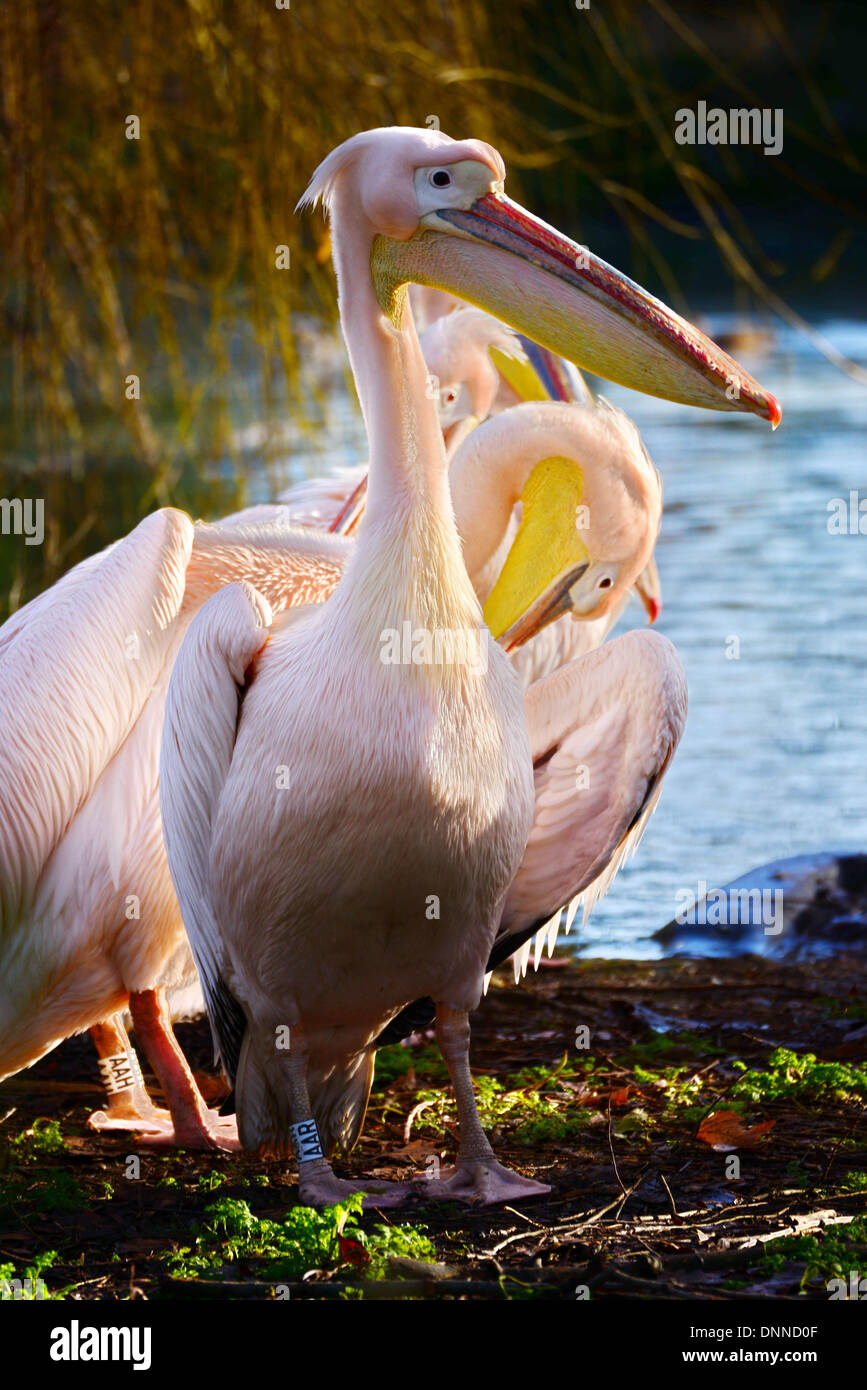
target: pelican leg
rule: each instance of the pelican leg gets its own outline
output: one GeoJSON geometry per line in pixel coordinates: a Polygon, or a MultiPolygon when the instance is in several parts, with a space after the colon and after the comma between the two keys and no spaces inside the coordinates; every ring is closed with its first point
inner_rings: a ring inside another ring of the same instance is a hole
{"type": "Polygon", "coordinates": [[[549,1186],[524,1177],[499,1163],[483,1130],[478,1113],[469,1062],[470,1027],[468,1014],[438,1002],[436,1006],[436,1032],[439,1045],[448,1068],[457,1104],[460,1134],[460,1143],[457,1164],[438,1179],[420,1179],[415,1188],[427,1197],[466,1201],[479,1205],[488,1205],[551,1192],[549,1186]]]}
{"type": "Polygon", "coordinates": [[[102,1130],[120,1128],[146,1128],[149,1122],[153,1122],[156,1129],[170,1119],[168,1112],[155,1107],[145,1088],[138,1061],[120,1015],[116,1015],[90,1028],[90,1033],[98,1054],[107,1096],[107,1108],[94,1112],[87,1121],[91,1128],[102,1130]]]}
{"type": "Polygon", "coordinates": [[[334,1173],[331,1164],[322,1151],[310,1101],[306,1077],[307,1065],[307,1049],[302,1026],[296,1025],[292,1030],[292,1047],[280,1056],[288,1084],[288,1096],[292,1121],[292,1134],[298,1160],[299,1198],[304,1205],[322,1207],[339,1203],[352,1193],[364,1192],[364,1208],[379,1208],[400,1205],[412,1192],[411,1184],[355,1181],[338,1178],[334,1173]],[[308,1157],[304,1155],[318,1149],[318,1156],[308,1157]]]}
{"type": "Polygon", "coordinates": [[[235,1117],[222,1117],[207,1108],[190,1069],[174,1035],[163,989],[153,989],[130,995],[130,1006],[135,1034],[160,1082],[169,1107],[168,1120],[158,1126],[148,1123],[148,1131],[141,1136],[141,1142],[193,1149],[238,1150],[235,1117]]]}

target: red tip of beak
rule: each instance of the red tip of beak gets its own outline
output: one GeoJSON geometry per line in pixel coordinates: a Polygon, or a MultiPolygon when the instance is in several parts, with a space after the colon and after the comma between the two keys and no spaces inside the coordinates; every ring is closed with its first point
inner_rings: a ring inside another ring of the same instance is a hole
{"type": "Polygon", "coordinates": [[[651,625],[657,620],[662,610],[662,602],[656,599],[649,599],[647,604],[648,618],[648,624],[651,625]]]}
{"type": "Polygon", "coordinates": [[[768,399],[769,413],[768,417],[774,431],[781,422],[782,414],[782,408],[780,403],[774,396],[769,394],[767,398],[768,399]]]}

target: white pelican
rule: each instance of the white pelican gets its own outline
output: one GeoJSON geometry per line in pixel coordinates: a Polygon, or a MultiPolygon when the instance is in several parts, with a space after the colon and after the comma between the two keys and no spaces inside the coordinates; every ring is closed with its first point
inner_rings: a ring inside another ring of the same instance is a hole
{"type": "MultiPolygon", "coordinates": [[[[476,481],[474,466],[481,448],[491,454],[502,446],[505,456],[514,461],[523,429],[532,429],[532,415],[518,410],[496,429],[472,441],[468,438],[477,423],[520,402],[553,400],[594,407],[596,403],[580,372],[574,366],[517,333],[503,340],[502,327],[492,316],[468,309],[451,313],[444,307],[442,315],[432,320],[420,340],[429,369],[439,382],[438,402],[451,465],[450,482],[461,537],[468,535],[461,508],[466,494],[490,487],[494,496],[500,484],[489,461],[476,481]]],[[[524,687],[600,644],[619,618],[629,599],[629,590],[621,586],[598,617],[571,608],[571,615],[556,617],[528,643],[513,646],[510,657],[524,687]]],[[[652,556],[635,582],[635,590],[653,624],[662,608],[658,569],[652,556]]],[[[485,600],[492,586],[492,575],[471,574],[477,594],[485,600]]],[[[500,543],[504,550],[510,545],[518,528],[517,509],[500,543]]],[[[474,508],[473,518],[484,526],[483,508],[474,508]]],[[[590,440],[586,436],[582,457],[586,458],[590,440]]],[[[602,400],[597,408],[609,409],[602,400]]],[[[637,447],[644,450],[636,433],[637,447]]]]}
{"type": "MultiPolygon", "coordinates": [[[[634,584],[653,622],[660,608],[658,577],[651,549],[661,521],[662,485],[632,421],[603,401],[594,403],[588,393],[589,405],[531,401],[512,408],[476,428],[454,456],[449,471],[450,490],[465,564],[488,623],[510,649],[510,659],[524,688],[599,645],[622,613],[634,584]],[[579,507],[587,510],[579,531],[579,507]],[[551,460],[559,460],[559,471],[551,472],[551,460]]],[[[302,502],[320,522],[336,517],[367,472],[361,468],[302,485],[302,502]]],[[[583,817],[593,815],[588,797],[576,793],[558,819],[559,841],[551,846],[552,862],[571,854],[571,842],[581,842],[583,817]]],[[[586,916],[614,874],[597,883],[579,873],[568,900],[567,933],[580,903],[586,916]]],[[[564,738],[581,714],[582,690],[572,695],[560,684],[564,738]]],[[[548,932],[550,955],[557,935],[547,920],[554,909],[548,892],[538,894],[534,922],[542,919],[548,932]]],[[[591,664],[572,674],[578,684],[596,685],[604,670],[591,664]]],[[[617,683],[587,691],[598,711],[604,698],[617,702],[617,683]]],[[[621,768],[612,761],[604,793],[615,803],[621,791],[616,779],[621,768]]],[[[297,516],[294,505],[255,508],[256,515],[297,516]]],[[[515,960],[516,975],[528,965],[530,945],[515,960]]],[[[395,1037],[403,1023],[396,1021],[387,1034],[395,1037]]],[[[625,854],[614,854],[616,868],[625,854]]],[[[640,837],[631,837],[630,853],[640,837]]],[[[542,938],[537,939],[537,965],[542,938]]]]}
{"type": "MultiPolygon", "coordinates": [[[[439,306],[441,315],[432,319],[420,340],[429,369],[439,383],[439,405],[449,460],[479,422],[520,402],[552,400],[591,406],[597,405],[581,373],[570,363],[516,333],[503,340],[502,327],[493,317],[467,308],[452,313],[450,301],[442,295],[443,304],[427,301],[428,313],[439,306]]],[[[572,610],[571,617],[585,619],[577,623],[564,616],[555,619],[530,643],[512,648],[512,660],[524,687],[601,643],[618,619],[630,596],[622,588],[616,601],[606,605],[604,615],[594,618],[572,610]]],[[[652,557],[634,585],[652,624],[662,610],[659,573],[652,557]]],[[[460,474],[462,491],[473,488],[472,460],[482,441],[478,440],[455,457],[454,474],[460,474]]],[[[520,412],[501,426],[498,436],[513,458],[517,447],[516,432],[524,428],[526,416],[520,412]]],[[[507,547],[513,540],[519,521],[517,510],[503,539],[507,547]]],[[[490,589],[478,575],[473,584],[483,600],[490,589]]],[[[455,502],[459,529],[464,536],[460,505],[455,502]]],[[[489,467],[486,471],[493,487],[497,485],[489,467]]],[[[598,405],[607,410],[604,399],[598,405]]]]}
{"type": "Polygon", "coordinates": [[[183,513],[169,509],[148,516],[126,538],[80,564],[0,628],[0,785],[0,1079],[30,1065],[69,1035],[93,1027],[109,1099],[108,1123],[149,1128],[189,1147],[221,1145],[227,1130],[204,1104],[170,1027],[162,987],[189,984],[194,974],[162,843],[157,787],[160,733],[168,678],[182,636],[196,610],[224,584],[248,577],[276,608],[315,601],[335,587],[349,543],[339,537],[299,532],[291,542],[272,528],[195,527],[183,513]],[[172,1121],[150,1104],[122,1022],[111,1017],[128,1005],[139,1040],[168,1098],[172,1121]]]}
{"type": "MultiPolygon", "coordinates": [[[[549,396],[531,367],[519,336],[502,323],[480,310],[464,306],[462,313],[435,318],[426,332],[420,336],[420,343],[430,375],[428,385],[436,402],[449,460],[472,429],[492,413],[494,404],[507,388],[511,391],[510,406],[528,399],[586,399],[582,396],[549,396]],[[497,364],[516,373],[523,392],[508,387],[497,364]]],[[[366,463],[334,469],[290,485],[274,503],[254,504],[220,519],[223,525],[263,522],[296,526],[311,526],[348,535],[362,516],[367,473],[366,463]],[[351,499],[356,499],[351,511],[346,508],[351,499]]]]}
{"type": "MultiPolygon", "coordinates": [[[[434,388],[449,461],[472,429],[500,409],[499,398],[503,395],[505,383],[498,364],[516,373],[529,368],[528,358],[519,336],[491,316],[478,309],[468,307],[435,319],[419,340],[434,388]]],[[[509,405],[531,397],[512,390],[509,405]]]]}
{"type": "MultiPolygon", "coordinates": [[[[507,522],[503,510],[507,493],[511,503],[520,503],[525,474],[517,491],[513,487],[523,450],[534,463],[542,460],[534,450],[534,412],[513,407],[495,431],[483,431],[471,441],[469,436],[491,413],[501,414],[501,402],[559,400],[610,412],[607,402],[596,403],[578,371],[478,309],[464,309],[435,317],[419,341],[436,389],[434,393],[450,466],[450,487],[465,558],[476,593],[485,601],[518,530],[519,508],[507,522]],[[486,564],[475,569],[470,558],[486,547],[486,564]],[[484,505],[487,497],[496,503],[491,509],[484,505]]],[[[347,534],[355,530],[363,511],[367,471],[363,463],[304,481],[287,489],[276,504],[258,504],[223,519],[223,525],[246,524],[253,520],[286,525],[315,526],[347,534]]],[[[524,687],[600,643],[618,620],[630,593],[620,584],[597,617],[570,605],[572,619],[561,615],[548,625],[528,644],[513,644],[511,658],[524,687]]],[[[662,609],[658,570],[652,556],[634,585],[652,624],[662,609]]],[[[583,461],[597,444],[593,430],[586,430],[578,450],[583,461]]],[[[605,521],[615,519],[609,498],[605,521]]],[[[570,448],[574,443],[562,425],[570,448]]],[[[635,445],[644,451],[636,432],[635,445]]]]}
{"type": "MultiPolygon", "coordinates": [[[[274,609],[321,601],[330,594],[355,543],[308,532],[253,526],[193,526],[181,513],[166,511],[149,518],[123,541],[79,566],[0,629],[0,683],[11,701],[26,686],[21,716],[55,727],[60,744],[68,736],[56,718],[75,710],[78,747],[92,759],[83,784],[61,774],[71,759],[53,759],[49,780],[38,787],[26,776],[27,794],[5,802],[4,867],[24,879],[28,899],[17,908],[4,903],[3,985],[0,989],[0,1076],[31,1064],[68,1034],[91,1026],[109,1096],[108,1112],[92,1119],[101,1128],[145,1128],[153,1135],[190,1148],[231,1141],[231,1125],[208,1115],[173,1036],[162,992],[195,980],[163,851],[157,793],[159,737],[167,679],[183,633],[203,602],[225,584],[244,577],[269,598],[274,609]],[[149,1102],[123,1023],[111,1011],[126,1006],[128,992],[136,1031],[169,1099],[170,1115],[149,1102]],[[59,664],[46,662],[34,678],[32,654],[58,642],[59,664]],[[43,819],[52,823],[25,852],[21,827],[43,819]],[[118,647],[107,641],[97,615],[110,612],[118,647]],[[157,613],[142,651],[142,612],[157,613]],[[116,731],[102,744],[98,733],[113,724],[116,731]],[[130,797],[125,784],[134,778],[139,795],[130,797]]],[[[593,524],[580,533],[554,528],[547,573],[565,590],[589,555],[616,580],[613,592],[589,597],[595,605],[583,626],[594,627],[593,614],[624,598],[659,524],[659,487],[633,426],[620,414],[549,404],[519,406],[511,413],[514,437],[528,439],[520,455],[502,446],[498,430],[481,430],[471,458],[456,464],[458,518],[472,536],[476,589],[485,598],[509,553],[503,535],[509,512],[537,467],[551,454],[583,461],[584,497],[593,524]],[[483,490],[490,487],[498,505],[486,509],[483,490]],[[482,492],[463,474],[470,468],[482,492]]],[[[522,578],[519,564],[533,564],[532,556],[506,570],[504,580],[518,605],[535,597],[539,569],[522,578]]],[[[560,497],[536,495],[526,518],[535,527],[560,497]]]]}
{"type": "MultiPolygon", "coordinates": [[[[330,214],[342,325],[368,432],[371,465],[365,522],[343,578],[330,599],[290,625],[272,619],[268,602],[249,585],[230,585],[207,603],[191,626],[172,672],[162,744],[161,799],[167,853],[223,1062],[235,1080],[240,1138],[247,1149],[297,1150],[301,1201],[328,1204],[356,1186],[337,1179],[326,1156],[337,1142],[352,1144],[363,1121],[377,1035],[411,1000],[428,995],[435,1001],[437,1035],[456,1092],[461,1144],[455,1172],[425,1190],[490,1203],[546,1190],[498,1164],[479,1122],[469,1066],[469,1012],[477,1003],[509,890],[528,851],[535,792],[523,697],[505,656],[481,633],[481,610],[464,568],[448,490],[444,447],[404,286],[414,280],[470,299],[578,364],[669,398],[779,418],[777,403],[683,320],[503,197],[503,161],[481,141],[455,142],[437,132],[392,128],[356,136],[331,154],[316,173],[304,201],[324,200],[330,214]],[[465,660],[448,660],[441,634],[465,637],[465,660]],[[394,664],[395,638],[409,629],[413,656],[394,664]]],[[[655,720],[647,748],[642,720],[630,741],[632,775],[642,783],[629,814],[640,816],[676,741],[682,719],[682,672],[669,642],[640,632],[628,684],[611,724],[626,721],[651,688],[669,729],[667,748],[655,720]]],[[[590,655],[603,665],[625,650],[626,637],[590,655]]],[[[507,616],[515,595],[500,595],[507,616]]],[[[402,1194],[380,1192],[379,1206],[402,1194]]],[[[613,839],[608,826],[597,857],[613,839]]]]}
{"type": "MultiPolygon", "coordinates": [[[[244,576],[270,598],[274,608],[321,601],[333,590],[353,543],[265,526],[194,526],[179,513],[168,511],[148,519],[122,542],[79,566],[0,629],[0,683],[13,701],[19,684],[27,686],[22,715],[54,727],[58,702],[79,711],[78,744],[92,759],[86,784],[62,781],[69,759],[53,759],[50,782],[6,801],[4,865],[24,878],[28,900],[17,909],[4,904],[3,986],[0,990],[0,1076],[31,1064],[68,1034],[91,1025],[109,1097],[108,1113],[98,1112],[92,1122],[102,1128],[141,1128],[187,1148],[231,1140],[231,1126],[207,1114],[172,1033],[163,993],[196,980],[165,861],[156,792],[159,736],[167,680],[182,634],[204,601],[226,583],[244,576]],[[110,1012],[125,1005],[128,991],[136,1030],[169,1098],[170,1115],[150,1104],[123,1023],[110,1012]],[[53,683],[26,677],[31,654],[59,640],[60,665],[48,667],[53,683]],[[140,650],[141,612],[158,611],[159,652],[148,637],[152,667],[140,650]],[[52,820],[22,862],[22,823],[52,820]],[[119,647],[108,644],[94,615],[110,611],[119,647]],[[85,720],[118,730],[103,744],[85,720]],[[123,787],[134,776],[140,795],[131,798],[123,787]],[[118,683],[114,663],[120,659],[125,680],[118,683]],[[162,590],[172,594],[167,616],[162,590]]],[[[504,527],[533,470],[551,454],[583,461],[584,497],[594,524],[580,534],[555,527],[547,573],[565,590],[588,555],[615,577],[614,592],[599,594],[581,627],[596,628],[606,604],[625,601],[629,582],[659,524],[659,488],[635,430],[622,415],[549,404],[516,407],[511,413],[513,437],[528,439],[519,457],[514,446],[503,450],[498,430],[480,430],[471,458],[455,460],[458,523],[473,537],[474,584],[485,599],[508,553],[504,527]],[[498,504],[486,509],[483,492],[489,487],[498,504]]],[[[539,569],[522,580],[514,561],[504,577],[514,594],[534,598],[539,569]]],[[[537,528],[546,509],[569,501],[537,495],[526,517],[537,528]]]]}

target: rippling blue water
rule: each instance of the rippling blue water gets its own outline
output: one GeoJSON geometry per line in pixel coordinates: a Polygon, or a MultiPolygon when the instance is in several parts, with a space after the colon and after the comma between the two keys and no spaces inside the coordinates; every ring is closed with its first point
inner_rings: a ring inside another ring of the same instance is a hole
{"type": "MultiPolygon", "coordinates": [[[[650,935],[674,916],[680,891],[723,884],[770,860],[827,849],[864,852],[867,847],[867,536],[830,534],[828,503],[856,488],[867,499],[867,390],[832,366],[800,335],[781,329],[775,350],[757,360],[741,360],[783,402],[784,422],[776,434],[756,418],[681,407],[601,383],[599,389],[634,418],[665,483],[665,510],[658,554],[665,606],[657,627],[675,642],[687,671],[691,705],[686,731],[643,843],[581,934],[572,933],[573,947],[583,953],[634,956],[660,953],[650,935]],[[727,658],[734,637],[740,646],[738,659],[727,658]]],[[[340,400],[331,421],[332,459],[349,462],[361,456],[365,445],[357,414],[340,400]]],[[[862,365],[867,365],[867,325],[846,321],[817,325],[830,341],[862,365]]],[[[290,475],[301,476],[310,464],[295,440],[290,475]]],[[[632,604],[627,624],[637,625],[642,611],[632,604]]],[[[710,332],[723,332],[731,324],[717,317],[710,332]]],[[[256,500],[268,495],[262,478],[256,500]]]]}
{"type": "MultiPolygon", "coordinates": [[[[817,850],[867,850],[867,536],[830,534],[828,502],[856,488],[867,499],[867,390],[831,366],[801,335],[781,331],[777,351],[747,365],[783,403],[783,423],[774,434],[754,418],[682,408],[609,386],[602,389],[633,416],[664,479],[665,509],[658,554],[665,606],[657,626],[677,645],[689,679],[690,709],[686,731],[646,837],[575,945],[594,954],[651,955],[658,949],[646,936],[675,916],[678,890],[724,884],[766,861],[817,850]],[[739,639],[739,659],[726,659],[730,637],[739,639]]],[[[826,337],[861,364],[867,364],[867,325],[833,321],[820,326],[826,337]]]]}

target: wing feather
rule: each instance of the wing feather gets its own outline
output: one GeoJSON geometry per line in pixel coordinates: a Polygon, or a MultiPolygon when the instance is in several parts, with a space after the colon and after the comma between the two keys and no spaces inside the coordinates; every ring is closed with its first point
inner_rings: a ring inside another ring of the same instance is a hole
{"type": "Polygon", "coordinates": [[[239,710],[249,666],[268,639],[272,612],[266,600],[248,582],[231,584],[212,597],[195,617],[181,647],[170,681],[162,739],[160,773],[160,803],[167,856],[184,923],[202,983],[217,1056],[233,1080],[245,1026],[244,1015],[224,979],[224,951],[209,892],[209,856],[214,813],[229,769],[234,748],[239,710]]]}
{"type": "Polygon", "coordinates": [[[524,697],[536,774],[536,810],[524,857],[509,891],[489,967],[501,963],[538,932],[551,944],[553,926],[559,925],[561,907],[569,903],[569,926],[580,900],[585,920],[593,906],[609,889],[621,865],[635,851],[659,797],[663,777],[683,731],[687,706],[685,675],[672,643],[655,633],[639,630],[617,638],[531,686],[524,697]]]}
{"type": "Polygon", "coordinates": [[[0,634],[0,913],[0,926],[25,920],[44,866],[78,811],[134,726],[174,647],[194,526],[184,513],[166,508],[145,518],[126,538],[78,566],[46,592],[12,616],[0,634]]]}

